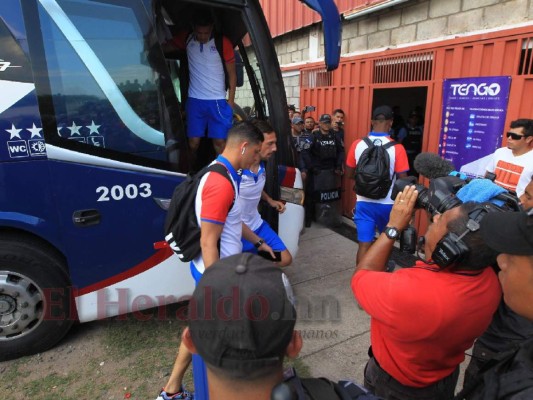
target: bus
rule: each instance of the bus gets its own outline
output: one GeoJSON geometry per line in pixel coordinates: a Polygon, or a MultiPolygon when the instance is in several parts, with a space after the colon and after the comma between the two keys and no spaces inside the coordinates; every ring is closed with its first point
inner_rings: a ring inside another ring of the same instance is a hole
{"type": "MultiPolygon", "coordinates": [[[[259,0],[1,0],[0,9],[0,361],[44,351],[61,340],[75,321],[86,322],[181,301],[191,294],[194,286],[188,266],[181,263],[168,247],[156,245],[163,240],[163,225],[171,193],[192,169],[187,156],[186,121],[182,105],[186,98],[187,68],[182,56],[164,54],[161,47],[177,29],[186,29],[196,6],[209,7],[216,19],[216,29],[231,39],[239,56],[244,81],[237,91],[237,102],[250,108],[256,117],[269,120],[279,136],[276,159],[268,164],[266,189],[273,197],[287,201],[287,212],[278,216],[267,212],[266,217],[295,255],[303,223],[302,184],[289,143],[290,128],[283,82],[272,39],[259,0]]],[[[312,8],[328,17],[326,68],[338,65],[340,22],[333,0],[306,0],[312,8]]],[[[236,110],[235,119],[243,118],[241,111],[236,110]]]]}

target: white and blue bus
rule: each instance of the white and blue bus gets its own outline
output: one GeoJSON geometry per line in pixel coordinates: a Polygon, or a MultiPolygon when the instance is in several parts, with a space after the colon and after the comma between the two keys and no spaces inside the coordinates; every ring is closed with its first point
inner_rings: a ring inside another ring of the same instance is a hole
{"type": "MultiPolygon", "coordinates": [[[[59,341],[75,321],[85,322],[180,301],[192,293],[193,283],[189,270],[168,248],[155,245],[163,240],[163,225],[167,204],[175,186],[181,182],[189,171],[182,102],[187,71],[182,59],[163,55],[161,46],[173,29],[186,26],[196,4],[211,7],[219,29],[232,40],[242,59],[245,85],[238,89],[238,97],[251,107],[259,118],[268,118],[281,138],[275,162],[269,163],[266,190],[274,197],[287,201],[287,212],[281,216],[270,214],[266,218],[278,230],[292,252],[296,252],[303,218],[301,177],[295,168],[288,138],[290,131],[284,87],[271,36],[258,0],[1,0],[0,5],[0,361],[45,350],[59,341]]],[[[339,19],[333,0],[306,0],[311,7],[329,17],[328,41],[332,42],[326,57],[332,69],[338,61],[339,19]]]]}

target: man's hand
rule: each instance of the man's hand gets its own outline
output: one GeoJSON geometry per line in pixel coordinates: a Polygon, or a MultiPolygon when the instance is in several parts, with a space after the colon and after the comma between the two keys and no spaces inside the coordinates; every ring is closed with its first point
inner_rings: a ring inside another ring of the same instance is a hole
{"type": "Polygon", "coordinates": [[[285,205],[283,202],[272,199],[263,189],[261,196],[262,201],[266,201],[269,205],[270,206],[276,209],[279,213],[283,213],[285,210],[285,205]]]}
{"type": "Polygon", "coordinates": [[[406,186],[404,190],[397,195],[396,199],[391,211],[388,226],[394,227],[401,231],[407,227],[412,217],[413,212],[416,201],[418,196],[418,192],[415,188],[415,186],[406,186]]]}
{"type": "Polygon", "coordinates": [[[271,255],[272,259],[275,259],[275,255],[273,249],[265,242],[264,242],[256,249],[259,251],[263,251],[267,252],[271,255]]]}
{"type": "MultiPolygon", "coordinates": [[[[252,243],[256,244],[261,238],[258,236],[243,222],[242,225],[242,237],[252,243]]],[[[267,252],[271,255],[273,259],[275,259],[275,255],[272,249],[267,243],[263,241],[263,243],[256,249],[267,252]]]]}
{"type": "Polygon", "coordinates": [[[286,209],[286,207],[284,203],[283,202],[272,199],[271,198],[268,202],[269,205],[274,208],[280,213],[283,213],[286,209]]]}

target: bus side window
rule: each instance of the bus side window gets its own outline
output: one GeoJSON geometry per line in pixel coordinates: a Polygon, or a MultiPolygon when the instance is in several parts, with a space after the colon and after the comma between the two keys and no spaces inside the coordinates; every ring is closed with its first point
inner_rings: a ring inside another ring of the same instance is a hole
{"type": "Polygon", "coordinates": [[[106,150],[166,162],[165,139],[162,124],[163,107],[158,91],[160,75],[143,57],[150,28],[148,20],[140,19],[142,4],[135,0],[126,6],[93,2],[92,3],[73,2],[63,3],[64,16],[52,13],[43,6],[39,7],[47,72],[52,95],[51,99],[57,124],[57,135],[47,139],[54,145],[69,147],[66,141],[82,144],[75,149],[81,149],[85,146],[102,149],[102,155],[106,156],[106,150]],[[81,35],[83,41],[76,39],[81,35]]]}

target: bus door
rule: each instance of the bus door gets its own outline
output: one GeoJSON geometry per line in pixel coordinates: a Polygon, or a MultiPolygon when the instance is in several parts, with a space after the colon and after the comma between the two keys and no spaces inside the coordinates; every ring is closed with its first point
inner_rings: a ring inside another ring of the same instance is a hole
{"type": "Polygon", "coordinates": [[[189,270],[167,249],[154,249],[154,243],[162,241],[165,210],[159,199],[169,199],[176,185],[184,179],[184,175],[177,172],[177,157],[170,163],[165,144],[181,140],[163,132],[183,133],[179,116],[180,112],[160,48],[155,43],[154,32],[142,1],[37,0],[34,6],[26,5],[26,22],[34,71],[38,79],[36,84],[44,131],[53,192],[72,283],[75,288],[79,321],[98,319],[176,301],[180,296],[191,294],[193,286],[189,270]],[[170,295],[174,297],[173,301],[164,298],[170,295]]]}

